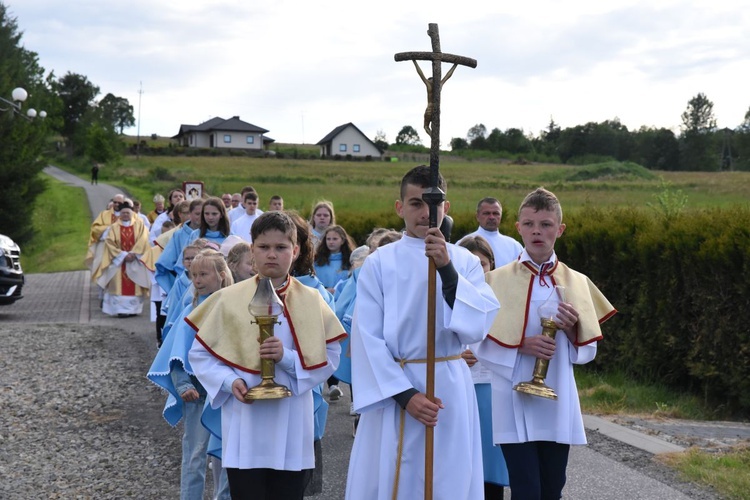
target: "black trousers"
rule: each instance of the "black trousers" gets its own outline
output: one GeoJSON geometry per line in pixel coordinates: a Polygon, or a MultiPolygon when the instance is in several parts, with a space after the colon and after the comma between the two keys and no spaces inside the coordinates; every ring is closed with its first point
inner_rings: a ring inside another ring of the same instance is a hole
{"type": "Polygon", "coordinates": [[[570,446],[553,442],[538,441],[515,444],[502,444],[501,446],[508,470],[512,499],[533,500],[557,500],[561,498],[563,488],[566,481],[566,471],[570,446]]]}
{"type": "Polygon", "coordinates": [[[162,301],[154,301],[156,313],[156,336],[158,345],[161,346],[162,340],[162,331],[166,321],[166,316],[162,316],[160,313],[161,309],[162,301]]]}
{"type": "Polygon", "coordinates": [[[306,486],[313,470],[293,471],[288,471],[269,469],[248,469],[226,468],[232,500],[302,500],[306,486]]]}

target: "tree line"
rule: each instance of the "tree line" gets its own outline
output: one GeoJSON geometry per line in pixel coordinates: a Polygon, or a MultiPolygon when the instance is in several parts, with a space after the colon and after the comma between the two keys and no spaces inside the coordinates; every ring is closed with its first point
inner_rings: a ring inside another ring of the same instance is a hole
{"type": "Polygon", "coordinates": [[[50,138],[56,136],[62,139],[52,143],[60,151],[88,158],[95,162],[105,162],[117,156],[122,149],[120,136],[124,128],[135,124],[132,107],[126,99],[109,93],[100,99],[100,88],[88,80],[85,76],[70,72],[59,78],[52,72],[47,73],[39,64],[38,54],[25,48],[16,18],[11,15],[6,5],[0,1],[0,96],[9,100],[13,88],[22,87],[28,92],[28,99],[22,106],[47,111],[47,117],[30,120],[13,112],[10,106],[0,105],[0,181],[0,232],[21,243],[29,240],[33,234],[30,209],[38,195],[44,191],[44,184],[37,175],[46,165],[43,158],[50,148],[50,138]]]}
{"type": "MultiPolygon", "coordinates": [[[[452,153],[470,158],[477,157],[481,152],[502,156],[555,163],[582,164],[611,160],[630,161],[655,170],[717,171],[724,170],[750,170],[750,109],[746,112],[743,122],[733,129],[718,129],[713,111],[713,104],[704,93],[699,93],[688,101],[686,109],[681,116],[680,134],[676,134],[670,129],[643,126],[636,130],[630,130],[616,118],[597,123],[592,122],[563,129],[553,121],[537,137],[518,128],[493,129],[488,133],[485,124],[477,124],[469,129],[465,138],[456,137],[449,140],[452,153]]],[[[412,126],[406,125],[399,132],[394,146],[388,144],[382,131],[378,131],[375,140],[376,144],[398,148],[421,146],[419,134],[412,126]]]]}

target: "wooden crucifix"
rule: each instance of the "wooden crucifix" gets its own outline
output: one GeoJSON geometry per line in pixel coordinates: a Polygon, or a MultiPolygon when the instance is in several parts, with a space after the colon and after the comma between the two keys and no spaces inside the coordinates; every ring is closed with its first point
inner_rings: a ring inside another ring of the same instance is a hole
{"type": "MultiPolygon", "coordinates": [[[[431,136],[430,159],[430,169],[431,185],[423,192],[423,199],[429,207],[429,227],[437,227],[437,208],[445,199],[445,193],[438,187],[440,139],[440,107],[442,86],[452,75],[458,65],[476,68],[477,61],[470,58],[441,52],[438,25],[430,22],[427,33],[432,43],[432,52],[409,52],[397,53],[394,57],[396,62],[411,60],[414,64],[427,89],[428,104],[424,115],[424,128],[431,136]],[[426,79],[417,62],[421,60],[432,61],[432,77],[426,79]],[[443,62],[454,64],[445,77],[441,79],[442,74],[441,67],[443,62]]],[[[435,402],[435,332],[436,302],[436,268],[434,260],[429,258],[428,283],[426,395],[431,401],[435,402]]],[[[434,427],[425,427],[425,482],[424,499],[432,500],[433,481],[434,427]]]]}

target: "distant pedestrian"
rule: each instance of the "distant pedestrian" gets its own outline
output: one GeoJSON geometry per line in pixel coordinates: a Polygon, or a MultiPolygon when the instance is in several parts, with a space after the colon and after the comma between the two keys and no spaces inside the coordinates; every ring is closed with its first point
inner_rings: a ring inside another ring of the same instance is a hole
{"type": "Polygon", "coordinates": [[[98,186],[98,175],[100,167],[98,163],[94,163],[91,169],[91,183],[92,185],[97,184],[98,186]]]}

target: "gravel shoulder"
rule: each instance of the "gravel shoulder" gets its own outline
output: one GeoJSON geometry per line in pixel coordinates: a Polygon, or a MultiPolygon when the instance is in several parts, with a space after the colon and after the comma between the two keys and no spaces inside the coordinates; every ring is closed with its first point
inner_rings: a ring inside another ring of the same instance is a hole
{"type": "Polygon", "coordinates": [[[164,399],[158,388],[151,386],[144,377],[153,355],[133,334],[117,328],[82,325],[47,325],[3,324],[0,337],[3,346],[0,362],[2,381],[3,410],[0,416],[0,494],[3,499],[58,498],[173,498],[179,490],[180,450],[180,429],[171,429],[160,417],[164,399]]]}

